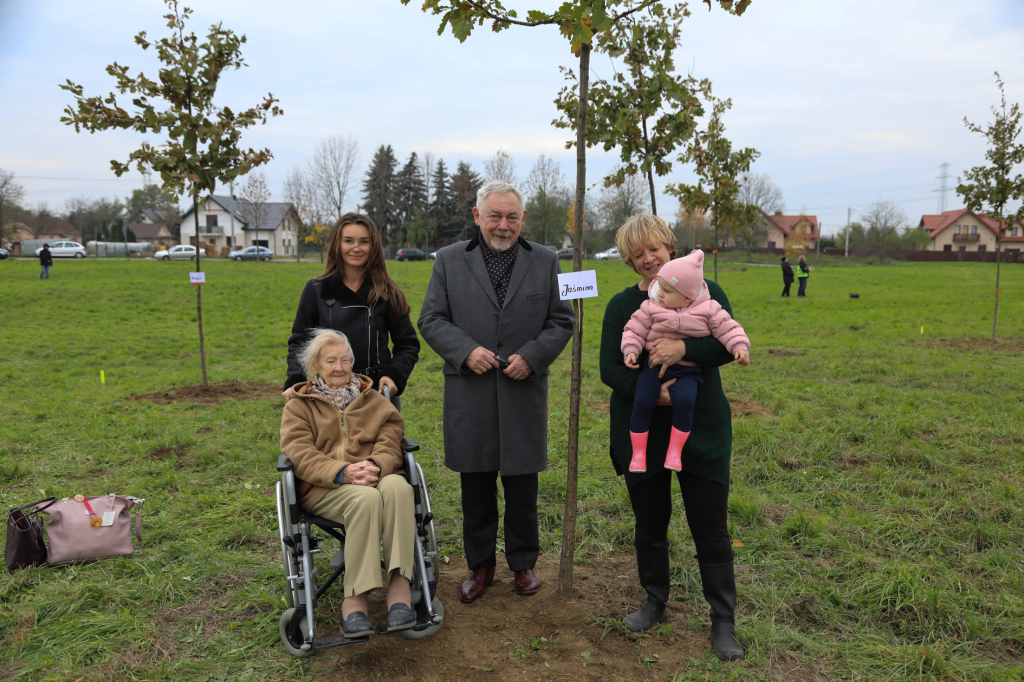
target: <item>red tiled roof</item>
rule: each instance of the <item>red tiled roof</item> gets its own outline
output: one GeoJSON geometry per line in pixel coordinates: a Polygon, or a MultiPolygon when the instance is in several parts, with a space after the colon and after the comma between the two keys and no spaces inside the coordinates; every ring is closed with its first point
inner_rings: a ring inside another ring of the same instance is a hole
{"type": "Polygon", "coordinates": [[[764,214],[767,219],[781,230],[785,237],[792,237],[794,227],[802,220],[806,218],[809,223],[811,228],[808,238],[812,239],[816,239],[820,237],[820,227],[816,216],[812,215],[782,215],[781,212],[777,212],[773,215],[764,214]]]}
{"type": "MultiPolygon", "coordinates": [[[[923,215],[918,227],[928,230],[929,235],[932,239],[936,238],[939,234],[966,214],[973,216],[994,235],[998,235],[997,227],[998,223],[983,214],[975,213],[966,209],[956,209],[936,215],[923,215]]],[[[1021,238],[1004,237],[1004,241],[1008,239],[1016,240],[1021,238]]]]}

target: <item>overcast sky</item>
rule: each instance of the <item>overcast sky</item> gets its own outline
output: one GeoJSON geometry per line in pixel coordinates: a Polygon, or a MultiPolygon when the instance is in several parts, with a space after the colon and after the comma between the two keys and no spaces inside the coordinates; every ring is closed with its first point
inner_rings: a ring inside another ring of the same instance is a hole
{"type": "MultiPolygon", "coordinates": [[[[788,212],[816,214],[828,235],[880,197],[900,202],[911,223],[937,210],[940,163],[949,162],[952,188],[959,172],[984,162],[984,138],[965,130],[963,117],[984,124],[999,96],[992,72],[1000,71],[1010,103],[1024,100],[1024,1],[1010,0],[757,0],[738,18],[695,1],[675,60],[679,68],[713,81],[715,94],[735,103],[725,120],[734,146],[751,146],[762,152],[752,171],[770,175],[783,191],[788,212]]],[[[302,165],[320,138],[333,133],[357,137],[364,170],[377,146],[390,143],[402,161],[412,152],[432,151],[450,167],[464,159],[482,173],[484,160],[500,148],[512,153],[522,178],[542,153],[557,159],[571,184],[575,173],[574,152],[563,147],[570,133],[550,125],[557,113],[552,101],[564,82],[558,67],[575,61],[555,28],[517,28],[497,34],[479,29],[462,45],[449,34],[437,36],[437,19],[420,11],[421,0],[309,0],[299,3],[194,0],[191,27],[199,35],[217,21],[249,38],[242,52],[250,67],[225,75],[218,91],[219,103],[236,109],[253,105],[269,91],[279,98],[286,114],[246,133],[245,145],[270,148],[275,158],[265,169],[275,199],[291,166],[302,165]]],[[[140,136],[122,131],[80,135],[58,121],[72,97],[57,86],[68,79],[84,86],[86,95],[107,94],[114,85],[104,68],[113,61],[155,75],[155,57],[134,44],[133,35],[144,29],[151,38],[165,35],[163,3],[155,0],[47,0],[0,0],[0,168],[14,172],[27,191],[30,207],[42,201],[58,212],[69,197],[126,196],[143,183],[139,174],[114,177],[109,160],[125,160],[140,136]]],[[[612,154],[591,150],[587,184],[593,184],[616,163],[612,154]]],[[[592,75],[607,78],[613,72],[607,57],[594,56],[592,75]]],[[[552,0],[505,3],[518,8],[556,6],[552,0]]],[[[682,168],[656,184],[687,181],[691,176],[682,168]]],[[[667,217],[678,203],[662,196],[658,212],[667,217]]],[[[946,208],[963,205],[951,190],[946,208]]]]}

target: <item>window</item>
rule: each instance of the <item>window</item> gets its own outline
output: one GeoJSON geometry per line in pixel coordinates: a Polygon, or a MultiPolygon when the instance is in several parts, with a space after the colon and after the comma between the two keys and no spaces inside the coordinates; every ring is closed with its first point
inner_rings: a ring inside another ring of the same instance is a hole
{"type": "Polygon", "coordinates": [[[988,250],[987,249],[986,245],[979,245],[978,248],[978,252],[980,253],[984,253],[988,250]]]}
{"type": "Polygon", "coordinates": [[[776,242],[772,241],[768,241],[767,244],[767,248],[770,249],[775,249],[776,247],[776,242]]]}
{"type": "Polygon", "coordinates": [[[209,214],[206,217],[206,227],[218,227],[218,216],[209,214]]]}
{"type": "Polygon", "coordinates": [[[943,250],[947,252],[951,252],[952,250],[952,244],[945,244],[943,250]]]}
{"type": "Polygon", "coordinates": [[[970,228],[970,234],[977,234],[978,226],[976,225],[971,225],[970,228]]]}

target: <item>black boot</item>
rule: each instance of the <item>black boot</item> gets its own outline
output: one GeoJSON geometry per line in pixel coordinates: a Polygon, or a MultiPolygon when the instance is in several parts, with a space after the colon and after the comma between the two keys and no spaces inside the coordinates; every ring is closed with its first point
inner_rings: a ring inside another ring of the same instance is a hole
{"type": "Polygon", "coordinates": [[[744,650],[736,638],[734,630],[736,599],[736,591],[733,562],[714,564],[699,563],[703,593],[710,606],[711,636],[717,657],[723,661],[734,661],[744,657],[744,650]]]}
{"type": "Polygon", "coordinates": [[[670,581],[669,554],[667,549],[663,551],[647,553],[637,553],[638,571],[641,585],[647,592],[638,611],[625,617],[624,626],[632,632],[645,632],[664,620],[669,593],[670,581]]]}

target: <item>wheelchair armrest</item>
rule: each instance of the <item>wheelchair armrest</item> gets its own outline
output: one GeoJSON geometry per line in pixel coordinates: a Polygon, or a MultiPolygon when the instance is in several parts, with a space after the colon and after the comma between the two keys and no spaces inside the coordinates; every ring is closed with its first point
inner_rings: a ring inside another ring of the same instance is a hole
{"type": "Polygon", "coordinates": [[[293,465],[287,455],[283,454],[278,456],[277,465],[277,471],[282,472],[290,471],[293,469],[293,465]]]}
{"type": "Polygon", "coordinates": [[[401,440],[402,451],[407,453],[410,452],[417,452],[420,448],[419,444],[407,437],[403,437],[401,440]]]}

